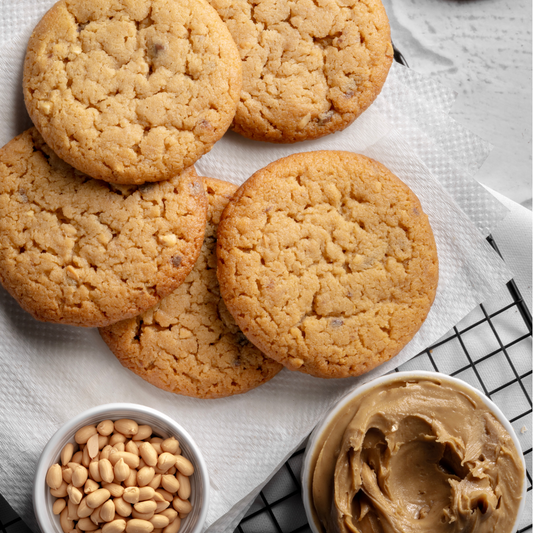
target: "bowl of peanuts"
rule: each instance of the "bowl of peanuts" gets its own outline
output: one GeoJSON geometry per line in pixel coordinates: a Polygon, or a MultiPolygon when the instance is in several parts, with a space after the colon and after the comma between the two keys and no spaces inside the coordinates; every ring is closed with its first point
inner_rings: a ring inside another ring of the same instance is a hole
{"type": "Polygon", "coordinates": [[[98,406],[82,413],[67,423],[56,432],[45,447],[38,462],[33,489],[33,501],[36,517],[42,533],[200,533],[207,515],[209,495],[209,480],[206,465],[200,450],[187,432],[171,418],[154,409],[134,404],[119,403],[98,406]]]}

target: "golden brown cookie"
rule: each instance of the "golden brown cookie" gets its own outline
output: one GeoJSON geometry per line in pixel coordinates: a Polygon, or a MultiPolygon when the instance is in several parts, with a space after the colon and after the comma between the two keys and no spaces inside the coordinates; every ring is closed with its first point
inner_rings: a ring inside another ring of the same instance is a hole
{"type": "Polygon", "coordinates": [[[24,95],[29,114],[45,140],[61,158],[88,175],[114,183],[139,183],[169,179],[191,165],[211,148],[231,124],[239,97],[242,80],[240,57],[229,32],[213,8],[204,0],[61,0],[52,7],[36,27],[29,41],[23,76],[24,95]]]}
{"type": "Polygon", "coordinates": [[[222,296],[229,310],[244,333],[261,351],[290,368],[321,377],[344,377],[362,374],[396,355],[420,328],[434,300],[438,279],[438,257],[432,230],[417,198],[409,188],[381,164],[363,156],[347,152],[324,151],[298,154],[276,161],[256,173],[242,185],[224,211],[218,230],[218,275],[222,296]]]}
{"type": "Polygon", "coordinates": [[[233,127],[236,132],[255,140],[286,143],[314,139],[346,128],[370,105],[379,93],[384,83],[393,58],[388,19],[380,0],[326,0],[319,2],[308,0],[209,0],[226,23],[239,49],[243,63],[243,87],[233,127]]]}
{"type": "Polygon", "coordinates": [[[36,129],[32,128],[15,138],[0,150],[0,281],[21,306],[39,320],[82,326],[103,326],[135,315],[152,306],[178,286],[190,272],[200,251],[205,226],[207,203],[201,179],[192,168],[166,182],[137,186],[113,185],[93,179],[77,171],[64,162],[46,145],[36,129]]]}
{"type": "Polygon", "coordinates": [[[237,187],[233,184],[205,177],[205,185],[209,201],[208,220],[205,239],[200,256],[193,270],[182,285],[153,308],[137,317],[100,329],[101,336],[123,365],[157,387],[179,394],[201,398],[216,398],[242,393],[263,384],[279,372],[283,366],[265,356],[249,342],[239,329],[221,299],[216,274],[216,230],[222,212],[237,187]]]}

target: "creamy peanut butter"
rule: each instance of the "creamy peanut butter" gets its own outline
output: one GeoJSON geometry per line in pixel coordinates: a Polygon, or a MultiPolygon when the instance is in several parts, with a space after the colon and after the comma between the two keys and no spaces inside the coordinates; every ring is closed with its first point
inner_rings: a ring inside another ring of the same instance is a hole
{"type": "Polygon", "coordinates": [[[355,398],[332,422],[320,437],[311,466],[312,477],[311,500],[317,517],[327,533],[463,533],[511,533],[520,504],[524,475],[523,463],[509,434],[479,398],[467,390],[448,382],[441,382],[436,379],[398,380],[380,385],[355,398]]]}

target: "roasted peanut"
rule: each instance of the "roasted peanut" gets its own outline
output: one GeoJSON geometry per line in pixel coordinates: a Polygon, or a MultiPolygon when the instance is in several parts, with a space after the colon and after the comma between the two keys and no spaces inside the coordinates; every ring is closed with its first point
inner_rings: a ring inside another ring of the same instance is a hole
{"type": "Polygon", "coordinates": [[[100,506],[93,510],[93,511],[90,516],[91,521],[95,524],[97,525],[101,522],[103,521],[100,516],[100,511],[101,513],[102,506],[100,506]]]}
{"type": "Polygon", "coordinates": [[[155,471],[153,467],[146,466],[137,471],[137,482],[140,487],[143,487],[149,484],[153,479],[155,475],[155,471]]]}
{"type": "Polygon", "coordinates": [[[95,509],[101,505],[110,498],[111,494],[107,489],[102,488],[95,491],[87,496],[86,495],[87,503],[88,507],[95,509]]]}
{"type": "Polygon", "coordinates": [[[83,493],[76,487],[72,485],[68,485],[67,489],[67,493],[70,499],[73,503],[78,504],[80,503],[83,497],[83,493]]]}
{"type": "Polygon", "coordinates": [[[98,433],[96,433],[90,437],[87,442],[87,446],[88,454],[91,459],[95,458],[99,452],[99,437],[98,433]]]}
{"type": "Polygon", "coordinates": [[[157,514],[161,513],[163,511],[169,507],[171,502],[164,500],[166,501],[158,502],[157,501],[157,506],[155,512],[157,514]]]}
{"type": "Polygon", "coordinates": [[[84,485],[88,478],[88,470],[84,466],[78,465],[78,467],[73,471],[72,476],[72,485],[79,488],[84,485]]]}
{"type": "Polygon", "coordinates": [[[126,533],[151,533],[154,528],[153,524],[145,520],[136,519],[132,519],[127,523],[126,528],[126,533]]]}
{"type": "Polygon", "coordinates": [[[156,473],[164,473],[170,468],[175,465],[176,461],[176,457],[172,454],[167,452],[163,452],[158,458],[157,466],[160,471],[156,473]]]}
{"type": "Polygon", "coordinates": [[[102,481],[106,483],[112,483],[114,478],[114,471],[113,467],[111,463],[108,459],[100,459],[98,462],[98,467],[99,475],[102,481]]]}
{"type": "Polygon", "coordinates": [[[172,502],[173,498],[173,495],[165,490],[160,488],[157,488],[155,492],[161,495],[166,501],[171,502],[172,502]]]}
{"type": "Polygon", "coordinates": [[[172,523],[174,519],[178,516],[178,512],[173,509],[169,508],[164,510],[160,513],[158,514],[165,516],[169,519],[169,523],[172,523]]]}
{"type": "Polygon", "coordinates": [[[166,527],[163,529],[163,533],[176,533],[179,531],[181,524],[181,518],[177,517],[166,527]]]}
{"type": "Polygon", "coordinates": [[[148,485],[150,487],[154,489],[154,490],[160,487],[162,476],[161,474],[155,474],[155,475],[153,479],[148,485]]]}
{"type": "Polygon", "coordinates": [[[68,519],[68,511],[66,507],[61,511],[60,516],[60,524],[62,529],[64,533],[69,533],[74,527],[74,523],[73,521],[68,519]]]}
{"type": "Polygon", "coordinates": [[[113,451],[113,446],[107,444],[102,450],[100,453],[100,460],[103,459],[109,459],[109,456],[111,452],[112,449],[113,451]]]}
{"type": "Polygon", "coordinates": [[[56,463],[49,467],[46,477],[46,482],[50,489],[55,489],[53,490],[59,489],[63,481],[62,470],[60,465],[56,463]]]}
{"type": "Polygon", "coordinates": [[[133,440],[129,440],[126,444],[125,447],[125,451],[126,451],[135,455],[139,456],[139,450],[138,446],[133,440]]]}
{"type": "Polygon", "coordinates": [[[128,503],[121,497],[117,498],[114,498],[115,510],[117,514],[125,518],[126,517],[130,516],[132,511],[132,506],[128,503]]]}
{"type": "Polygon", "coordinates": [[[161,449],[165,452],[171,453],[172,454],[176,454],[177,451],[179,447],[179,442],[173,437],[172,437],[165,439],[161,444],[161,449]]]}
{"type": "Polygon", "coordinates": [[[101,510],[100,515],[103,521],[108,522],[112,522],[115,518],[115,506],[113,500],[110,499],[103,504],[101,510]]]}
{"type": "Polygon", "coordinates": [[[109,437],[99,435],[98,442],[98,446],[99,450],[101,450],[106,446],[108,445],[109,441],[109,437]]]}
{"type": "Polygon", "coordinates": [[[176,476],[180,485],[178,491],[178,496],[183,500],[188,500],[191,493],[191,489],[189,477],[185,476],[179,472],[178,472],[176,476]]]}
{"type": "Polygon", "coordinates": [[[73,481],[72,480],[73,469],[67,466],[62,468],[62,476],[64,481],[68,484],[69,484],[73,481]]]}
{"type": "Polygon", "coordinates": [[[85,444],[91,436],[96,435],[97,431],[95,426],[88,425],[81,428],[75,433],[74,440],[79,444],[85,444]]]}
{"type": "Polygon", "coordinates": [[[78,520],[78,514],[77,512],[79,505],[74,503],[72,499],[70,497],[67,504],[67,515],[68,519],[73,520],[78,520]]]}
{"type": "Polygon", "coordinates": [[[89,494],[95,491],[100,488],[100,486],[97,482],[92,480],[93,479],[88,479],[85,484],[84,487],[84,491],[82,491],[86,494],[89,494]]]}
{"type": "Polygon", "coordinates": [[[175,497],[172,503],[175,510],[179,513],[185,513],[187,514],[191,512],[192,508],[192,506],[188,500],[184,500],[178,497],[175,497]]]}
{"type": "Polygon", "coordinates": [[[178,490],[180,485],[176,477],[172,475],[163,475],[161,480],[161,484],[164,489],[170,493],[176,493],[178,490]]]}
{"type": "Polygon", "coordinates": [[[139,425],[137,433],[131,438],[135,441],[145,440],[146,439],[150,437],[152,433],[152,429],[151,426],[147,425],[139,425]]]}
{"type": "Polygon", "coordinates": [[[136,486],[137,484],[137,472],[134,468],[130,470],[130,475],[124,482],[124,486],[127,487],[136,486]]]}
{"type": "Polygon", "coordinates": [[[139,502],[134,505],[134,508],[137,512],[145,514],[148,513],[154,513],[156,509],[157,505],[156,501],[148,500],[146,501],[139,502]]]}
{"type": "Polygon", "coordinates": [[[98,527],[90,518],[86,517],[82,518],[78,521],[77,525],[81,531],[94,531],[99,528],[98,527]]]}
{"type": "MultiPolygon", "coordinates": [[[[164,497],[160,494],[154,491],[154,495],[149,499],[152,499],[157,502],[159,502],[166,501],[164,497]]],[[[152,488],[150,487],[144,487],[147,488],[152,488]]]]}
{"type": "Polygon", "coordinates": [[[89,455],[88,450],[88,446],[86,446],[83,448],[82,459],[82,465],[86,467],[88,467],[91,461],[91,457],[89,455]]]}
{"type": "Polygon", "coordinates": [[[64,481],[63,481],[58,489],[50,489],[50,494],[55,497],[58,498],[63,498],[67,496],[67,490],[68,484],[64,481]]]}
{"type": "Polygon", "coordinates": [[[61,452],[61,461],[62,465],[66,466],[71,460],[73,456],[74,452],[74,444],[70,443],[67,443],[63,448],[61,452]]]}
{"type": "Polygon", "coordinates": [[[54,515],[59,515],[67,505],[65,499],[57,499],[54,503],[52,509],[54,515]]]}
{"type": "Polygon", "coordinates": [[[112,447],[113,446],[118,443],[125,443],[126,439],[127,440],[125,436],[119,433],[114,433],[114,434],[110,436],[110,440],[109,443],[112,447]]]}
{"type": "Polygon", "coordinates": [[[73,456],[70,462],[73,463],[81,464],[82,461],[83,453],[82,451],[77,451],[73,456]]]}
{"type": "Polygon", "coordinates": [[[144,442],[139,445],[139,451],[140,455],[146,464],[146,465],[154,467],[157,465],[158,455],[154,447],[150,442],[144,442]]]}
{"type": "Polygon", "coordinates": [[[98,433],[103,436],[107,436],[111,435],[112,432],[113,434],[114,427],[114,423],[110,420],[104,420],[98,424],[96,428],[98,433]]]}
{"type": "Polygon", "coordinates": [[[122,496],[124,492],[125,489],[121,485],[113,483],[102,483],[102,488],[108,489],[114,499],[122,496]]]}
{"type": "Polygon", "coordinates": [[[124,490],[123,499],[127,502],[131,504],[135,504],[139,501],[140,491],[138,487],[129,487],[124,490]]]}
{"type": "Polygon", "coordinates": [[[130,473],[130,467],[126,464],[122,458],[114,465],[114,477],[116,481],[120,482],[125,481],[129,477],[130,473]]]}
{"type": "Polygon", "coordinates": [[[115,430],[127,437],[131,437],[137,434],[139,428],[138,423],[130,419],[121,419],[114,422],[115,430]]]}
{"type": "Polygon", "coordinates": [[[194,472],[194,467],[190,461],[186,458],[180,455],[175,456],[175,465],[179,472],[185,476],[190,477],[194,472]]]}
{"type": "Polygon", "coordinates": [[[138,468],[140,460],[138,456],[128,452],[124,451],[119,451],[113,452],[112,449],[109,456],[109,460],[113,466],[122,458],[126,464],[131,468],[138,468]]]}
{"type": "Polygon", "coordinates": [[[163,450],[161,448],[161,444],[158,442],[153,442],[153,438],[150,442],[150,443],[155,450],[158,455],[162,454],[163,452],[163,450]]]}
{"type": "Polygon", "coordinates": [[[140,513],[134,509],[132,511],[132,518],[144,520],[148,521],[154,516],[154,512],[148,513],[140,513]]]}
{"type": "Polygon", "coordinates": [[[102,533],[121,533],[125,530],[126,526],[126,521],[122,519],[116,519],[111,522],[107,524],[105,524],[102,528],[102,533]]]}
{"type": "Polygon", "coordinates": [[[83,498],[78,507],[77,513],[79,518],[84,518],[88,517],[92,514],[93,510],[93,509],[88,506],[87,503],[87,497],[83,498]]]}
{"type": "Polygon", "coordinates": [[[118,451],[122,451],[121,452],[125,451],[125,443],[119,442],[117,443],[115,443],[113,447],[118,451]]]}
{"type": "Polygon", "coordinates": [[[154,489],[150,487],[140,487],[139,490],[139,501],[143,501],[152,499],[155,495],[156,494],[154,489]]]}
{"type": "Polygon", "coordinates": [[[92,479],[96,482],[101,482],[102,480],[101,475],[99,469],[99,465],[100,461],[93,460],[89,465],[89,474],[91,478],[92,479]]]}
{"type": "Polygon", "coordinates": [[[165,527],[170,524],[169,518],[161,514],[156,514],[149,520],[156,529],[165,527]]]}

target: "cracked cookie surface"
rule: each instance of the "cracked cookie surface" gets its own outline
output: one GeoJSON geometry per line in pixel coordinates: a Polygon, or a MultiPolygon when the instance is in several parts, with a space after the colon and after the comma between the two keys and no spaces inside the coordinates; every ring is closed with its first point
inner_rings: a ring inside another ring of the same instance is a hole
{"type": "Polygon", "coordinates": [[[182,285],[153,308],[134,318],[100,329],[101,336],[123,365],[154,385],[168,391],[184,395],[202,398],[214,398],[243,393],[268,381],[284,367],[265,356],[247,340],[237,326],[221,299],[216,274],[216,232],[221,213],[237,187],[233,184],[209,178],[204,178],[209,204],[205,239],[200,256],[193,270],[182,285]]]}
{"type": "Polygon", "coordinates": [[[240,187],[226,208],[219,225],[217,246],[218,266],[217,272],[224,301],[242,331],[260,350],[289,368],[321,377],[344,377],[362,374],[396,355],[420,328],[434,300],[438,281],[438,256],[432,231],[418,199],[408,187],[381,164],[363,156],[347,152],[324,151],[298,154],[279,160],[259,171],[240,187]]]}
{"type": "Polygon", "coordinates": [[[51,8],[35,28],[28,45],[23,76],[24,97],[29,114],[45,140],[63,160],[92,177],[115,183],[138,183],[166,180],[190,166],[211,148],[231,124],[239,97],[242,82],[241,63],[237,49],[225,25],[212,7],[204,0],[181,0],[62,0],[51,8]]]}
{"type": "Polygon", "coordinates": [[[294,142],[318,138],[347,127],[368,107],[379,93],[388,73],[393,57],[388,20],[381,0],[262,0],[209,0],[226,23],[239,49],[243,65],[243,87],[233,126],[234,131],[252,139],[275,142],[294,142]]]}
{"type": "Polygon", "coordinates": [[[0,281],[21,306],[39,320],[82,326],[103,326],[135,315],[152,306],[178,286],[190,272],[200,251],[206,222],[207,202],[202,182],[192,167],[169,181],[139,186],[113,185],[90,178],[66,164],[45,143],[34,127],[14,139],[0,150],[0,281]]]}

